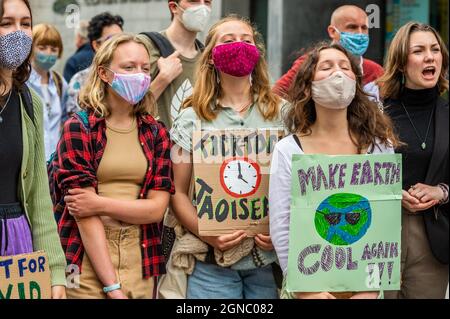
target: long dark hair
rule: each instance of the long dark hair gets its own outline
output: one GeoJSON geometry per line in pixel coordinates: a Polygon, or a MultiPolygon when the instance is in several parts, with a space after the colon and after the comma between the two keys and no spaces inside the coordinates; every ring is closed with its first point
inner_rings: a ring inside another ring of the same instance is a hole
{"type": "Polygon", "coordinates": [[[312,84],[319,59],[321,51],[327,49],[334,49],[343,53],[350,61],[352,70],[356,77],[357,85],[355,98],[349,106],[347,118],[352,139],[359,152],[371,146],[375,145],[379,142],[387,146],[391,146],[395,147],[399,145],[398,138],[395,136],[391,120],[381,112],[376,103],[371,101],[366,93],[362,90],[362,77],[358,62],[339,44],[325,42],[321,42],[312,48],[307,54],[305,59],[289,92],[289,99],[293,104],[284,120],[287,128],[291,133],[295,134],[299,133],[309,135],[311,134],[311,126],[315,123],[317,115],[315,108],[315,104],[312,98],[312,84]]]}
{"type": "MultiPolygon", "coordinates": [[[[26,59],[13,73],[13,86],[17,88],[20,88],[28,79],[30,75],[31,71],[31,65],[30,61],[31,57],[31,51],[29,55],[26,59]]],[[[3,18],[4,10],[4,0],[0,0],[0,23],[3,18]]],[[[28,9],[30,13],[31,18],[33,21],[31,7],[28,0],[21,0],[24,2],[28,9]]],[[[5,83],[5,79],[0,76],[0,84],[5,83]]],[[[4,92],[0,92],[0,94],[2,93],[4,92]]]]}

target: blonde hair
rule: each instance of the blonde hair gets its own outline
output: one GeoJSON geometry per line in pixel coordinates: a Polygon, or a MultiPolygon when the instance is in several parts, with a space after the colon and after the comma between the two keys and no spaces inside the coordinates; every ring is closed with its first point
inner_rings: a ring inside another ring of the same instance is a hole
{"type": "Polygon", "coordinates": [[[434,34],[439,44],[442,54],[442,69],[438,83],[439,92],[441,94],[448,90],[449,84],[447,78],[449,63],[449,56],[448,51],[444,42],[436,30],[428,25],[415,22],[409,22],[399,29],[390,45],[385,64],[385,74],[376,81],[380,88],[380,95],[384,100],[389,99],[399,99],[402,88],[402,80],[408,61],[411,34],[415,32],[430,32],[434,34]]]}
{"type": "Polygon", "coordinates": [[[252,30],[255,43],[261,54],[261,57],[252,75],[253,78],[252,95],[258,95],[257,101],[261,113],[266,120],[271,120],[277,117],[281,98],[274,94],[271,89],[269,78],[267,63],[265,57],[266,52],[263,40],[260,34],[248,19],[234,15],[229,15],[213,25],[208,34],[205,43],[205,48],[203,54],[198,62],[196,71],[197,77],[192,96],[186,99],[183,104],[183,108],[192,107],[200,118],[206,121],[211,121],[215,119],[220,108],[216,109],[211,108],[212,103],[217,99],[221,97],[222,92],[221,87],[217,80],[218,75],[214,66],[210,62],[212,59],[212,52],[217,43],[218,37],[218,28],[225,23],[233,21],[241,22],[249,26],[252,30]]]}
{"type": "Polygon", "coordinates": [[[61,58],[63,51],[63,44],[61,36],[58,30],[53,25],[47,24],[39,24],[35,26],[34,25],[32,33],[33,39],[33,43],[35,46],[40,45],[49,45],[58,48],[59,50],[58,58],[61,58]]]}
{"type": "MultiPolygon", "coordinates": [[[[79,100],[80,107],[85,110],[90,110],[102,117],[106,117],[110,115],[110,110],[106,103],[106,97],[107,89],[109,85],[102,80],[99,75],[99,68],[104,67],[108,68],[111,64],[116,50],[120,45],[132,42],[143,45],[145,48],[149,56],[151,55],[150,49],[147,44],[148,43],[142,35],[136,35],[124,33],[116,35],[104,43],[101,46],[95,55],[87,81],[80,91],[79,100]]],[[[156,117],[156,102],[150,89],[143,99],[134,108],[135,115],[142,115],[149,114],[156,117]]]]}

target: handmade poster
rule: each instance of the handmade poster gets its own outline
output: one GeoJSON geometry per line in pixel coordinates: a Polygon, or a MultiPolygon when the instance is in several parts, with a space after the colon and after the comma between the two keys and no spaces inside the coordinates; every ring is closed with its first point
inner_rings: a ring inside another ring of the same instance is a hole
{"type": "Polygon", "coordinates": [[[0,257],[0,299],[51,299],[51,281],[47,255],[41,251],[35,253],[19,255],[7,257],[0,257]]]}
{"type": "Polygon", "coordinates": [[[290,221],[287,290],[291,292],[348,292],[390,290],[400,290],[401,218],[402,181],[401,168],[401,155],[383,155],[330,156],[318,155],[294,155],[292,162],[292,197],[290,221]]]}
{"type": "Polygon", "coordinates": [[[270,163],[275,144],[284,136],[284,131],[277,129],[259,129],[257,130],[206,130],[194,132],[193,141],[193,151],[196,201],[197,206],[199,233],[203,236],[218,236],[232,233],[239,230],[245,230],[250,237],[260,233],[269,234],[269,217],[268,194],[270,163]]]}

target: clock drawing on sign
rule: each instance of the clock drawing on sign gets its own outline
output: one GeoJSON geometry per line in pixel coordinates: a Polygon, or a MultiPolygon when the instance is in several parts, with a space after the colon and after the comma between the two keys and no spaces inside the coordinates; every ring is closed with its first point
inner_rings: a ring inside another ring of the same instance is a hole
{"type": "Polygon", "coordinates": [[[235,198],[241,198],[250,196],[256,193],[261,183],[261,173],[260,166],[255,162],[247,158],[233,158],[224,162],[220,171],[220,181],[222,186],[226,193],[235,198]]]}

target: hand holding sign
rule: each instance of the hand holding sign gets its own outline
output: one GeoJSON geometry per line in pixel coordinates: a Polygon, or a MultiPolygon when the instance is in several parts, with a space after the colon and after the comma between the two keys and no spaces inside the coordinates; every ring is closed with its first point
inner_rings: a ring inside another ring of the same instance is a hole
{"type": "Polygon", "coordinates": [[[202,237],[203,240],[215,248],[221,251],[226,251],[240,244],[247,236],[246,232],[242,230],[229,235],[215,236],[206,236],[202,237]]]}
{"type": "Polygon", "coordinates": [[[304,292],[306,293],[294,293],[295,297],[298,299],[337,299],[333,295],[327,292],[314,293],[310,293],[304,292]]]}
{"type": "Polygon", "coordinates": [[[267,251],[271,251],[274,250],[274,245],[273,247],[272,241],[270,235],[267,235],[257,234],[254,239],[255,239],[255,244],[260,248],[263,250],[267,251]]]}

